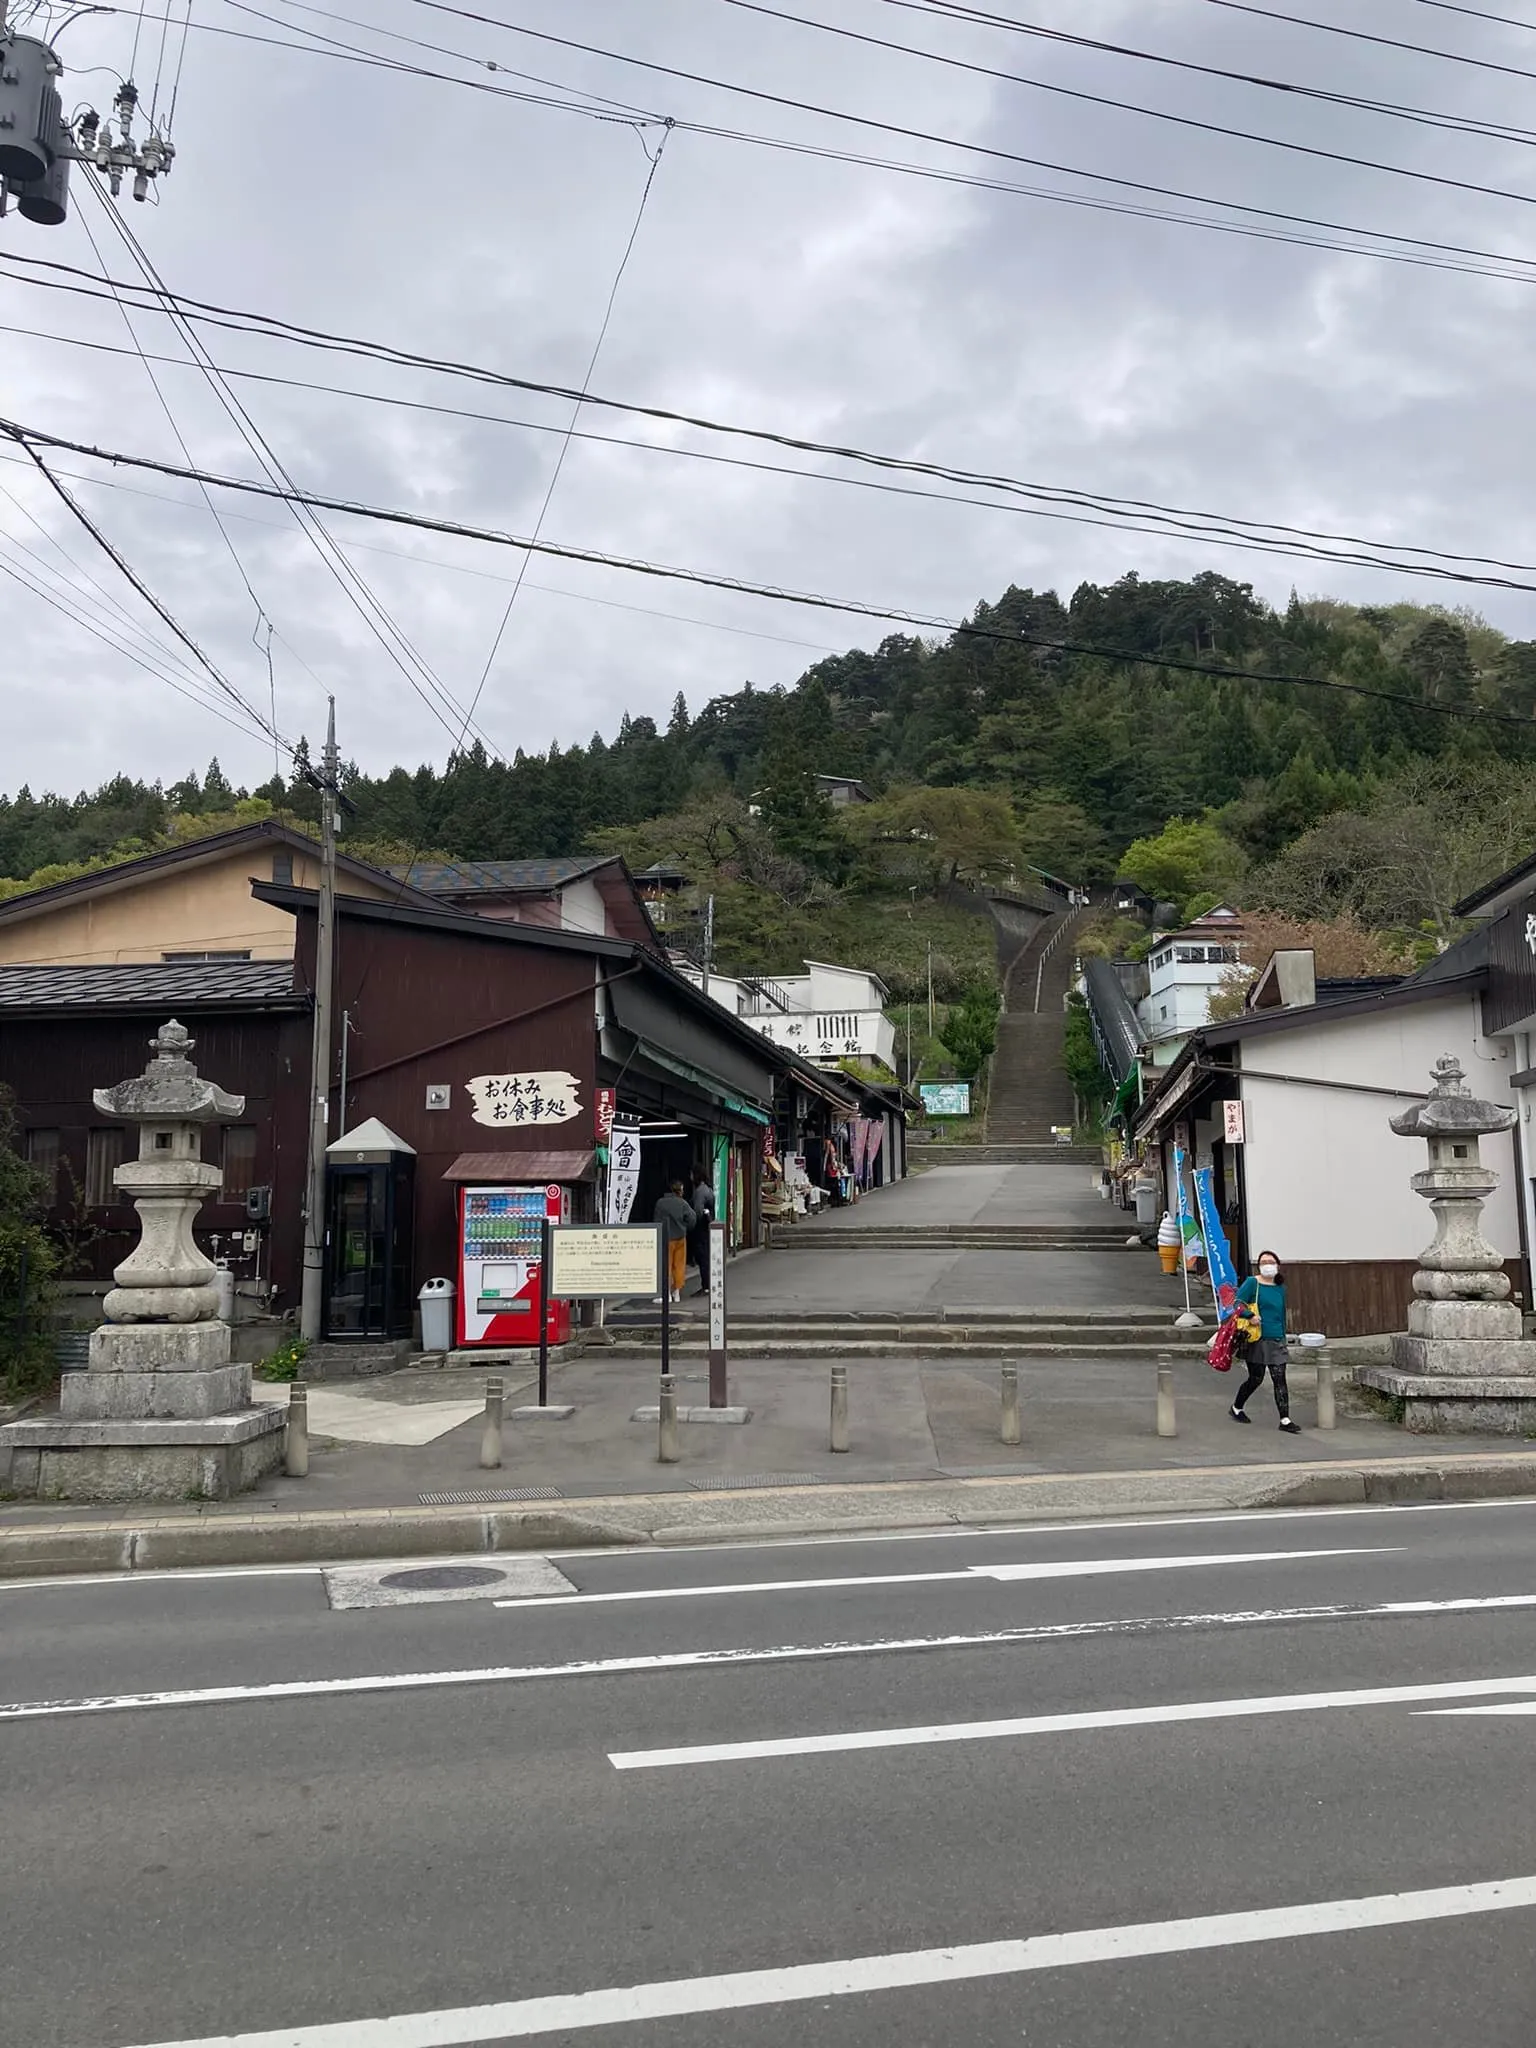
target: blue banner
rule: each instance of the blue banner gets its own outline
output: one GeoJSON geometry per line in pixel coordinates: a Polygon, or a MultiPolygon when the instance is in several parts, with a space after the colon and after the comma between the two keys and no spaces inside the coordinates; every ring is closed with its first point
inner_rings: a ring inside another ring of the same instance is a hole
{"type": "Polygon", "coordinates": [[[1205,1246],[1208,1269],[1219,1318],[1225,1320],[1234,1310],[1237,1298],[1237,1279],[1229,1246],[1224,1233],[1215,1203],[1212,1168],[1203,1168],[1193,1174],[1196,1199],[1205,1246]]]}

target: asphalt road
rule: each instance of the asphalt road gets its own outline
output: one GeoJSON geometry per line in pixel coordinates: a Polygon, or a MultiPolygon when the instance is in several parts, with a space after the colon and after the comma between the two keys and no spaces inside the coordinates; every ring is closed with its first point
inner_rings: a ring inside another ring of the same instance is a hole
{"type": "Polygon", "coordinates": [[[1035,2048],[1527,2047],[1536,2036],[1536,1567],[1536,1502],[1175,1519],[898,1539],[503,1560],[506,1580],[394,1605],[401,1566],[0,1585],[0,2037],[35,2048],[418,2048],[530,2038],[657,2048],[1029,2043],[1035,2048]]]}

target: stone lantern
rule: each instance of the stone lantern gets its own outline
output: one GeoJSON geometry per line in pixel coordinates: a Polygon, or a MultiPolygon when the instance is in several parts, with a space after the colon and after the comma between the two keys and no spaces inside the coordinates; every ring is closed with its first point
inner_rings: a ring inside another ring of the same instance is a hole
{"type": "Polygon", "coordinates": [[[150,1043],[153,1056],[143,1074],[92,1095],[101,1114],[138,1127],[138,1156],[115,1169],[114,1184],[133,1198],[140,1222],[140,1242],[116,1270],[103,1305],[108,1321],[91,1334],[88,1371],[63,1376],[60,1418],[23,1421],[0,1431],[0,1459],[10,1450],[10,1488],[15,1493],[77,1499],[147,1499],[222,1498],[253,1484],[281,1458],[282,1411],[251,1405],[251,1366],[231,1364],[231,1330],[218,1316],[216,1268],[194,1242],[193,1228],[204,1199],[220,1185],[219,1169],[202,1161],[202,1127],[241,1115],[245,1101],[201,1078],[188,1055],[193,1043],[184,1027],[171,1019],[150,1043]]]}
{"type": "Polygon", "coordinates": [[[1360,1382],[1404,1402],[1403,1422],[1412,1430],[1524,1432],[1536,1425],[1536,1343],[1522,1337],[1522,1318],[1499,1252],[1481,1234],[1482,1205],[1498,1184],[1498,1175],[1480,1159],[1480,1137],[1510,1130],[1518,1119],[1514,1108],[1474,1098],[1455,1057],[1437,1060],[1428,1097],[1391,1121],[1394,1133],[1427,1141],[1429,1164],[1411,1177],[1413,1189],[1431,1205],[1437,1223],[1434,1240],[1419,1257],[1406,1333],[1392,1338],[1392,1368],[1366,1367],[1360,1382]]]}

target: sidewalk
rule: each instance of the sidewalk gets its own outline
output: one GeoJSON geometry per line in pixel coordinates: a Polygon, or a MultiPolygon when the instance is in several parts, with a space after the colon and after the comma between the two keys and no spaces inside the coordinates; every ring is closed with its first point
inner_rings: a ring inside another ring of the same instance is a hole
{"type": "MultiPolygon", "coordinates": [[[[722,1539],[1011,1521],[1393,1499],[1460,1499],[1536,1493],[1536,1446],[1504,1438],[1415,1438],[1362,1411],[1344,1386],[1336,1431],[1314,1430],[1312,1376],[1300,1361],[1291,1376],[1303,1438],[1280,1437],[1266,1392],[1254,1398],[1254,1425],[1239,1429],[1225,1414],[1231,1388],[1195,1355],[1174,1361],[1179,1437],[1154,1435],[1154,1369],[1143,1359],[1040,1360],[1020,1367],[1023,1444],[1001,1445],[997,1375],[984,1362],[895,1358],[850,1363],[851,1452],[827,1450],[828,1372],[821,1363],[755,1361],[732,1373],[731,1395],[752,1411],[747,1425],[685,1424],[679,1464],[658,1464],[655,1424],[631,1419],[656,1392],[649,1363],[595,1354],[557,1370],[551,1393],[578,1411],[568,1422],[506,1423],[502,1468],[478,1467],[485,1373],[413,1370],[364,1384],[311,1390],[311,1473],[303,1482],[276,1477],[240,1501],[174,1510],[9,1504],[0,1509],[0,1575],[722,1539]]],[[[682,1375],[682,1400],[705,1401],[703,1375],[682,1375]]],[[[508,1377],[508,1411],[530,1391],[508,1377]]]]}

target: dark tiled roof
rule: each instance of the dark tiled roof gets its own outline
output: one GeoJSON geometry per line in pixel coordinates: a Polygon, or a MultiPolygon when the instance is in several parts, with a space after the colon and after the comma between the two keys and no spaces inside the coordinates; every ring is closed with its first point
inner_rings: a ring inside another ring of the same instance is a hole
{"type": "Polygon", "coordinates": [[[422,863],[393,871],[418,890],[433,895],[453,895],[479,892],[544,890],[558,887],[606,865],[606,857],[589,856],[507,861],[422,863]]]}
{"type": "Polygon", "coordinates": [[[255,1004],[295,995],[292,962],[227,962],[118,964],[94,966],[48,966],[0,965],[0,1009],[122,1006],[171,1007],[214,1002],[255,1004]]]}
{"type": "Polygon", "coordinates": [[[1453,943],[1410,978],[1411,984],[1416,986],[1458,977],[1469,973],[1486,969],[1490,963],[1491,927],[1484,924],[1453,943]]]}

